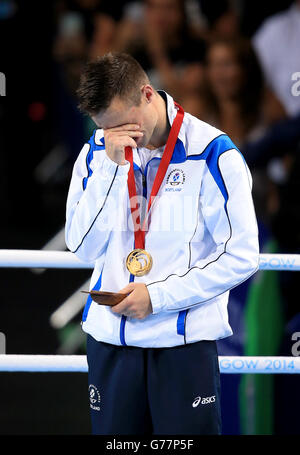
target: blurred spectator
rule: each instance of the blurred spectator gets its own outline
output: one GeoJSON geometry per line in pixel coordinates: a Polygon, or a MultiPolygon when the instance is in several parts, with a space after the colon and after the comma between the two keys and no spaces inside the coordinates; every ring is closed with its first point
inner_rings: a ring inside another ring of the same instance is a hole
{"type": "Polygon", "coordinates": [[[87,60],[93,59],[111,50],[119,21],[122,17],[124,8],[127,2],[119,0],[58,0],[55,4],[55,34],[53,42],[54,70],[54,109],[58,140],[69,155],[72,164],[78,153],[78,145],[84,142],[95,126],[93,122],[87,117],[82,117],[77,108],[76,91],[82,69],[87,60]]]}
{"type": "Polygon", "coordinates": [[[54,57],[56,61],[64,65],[65,72],[68,77],[68,85],[74,93],[77,87],[79,75],[81,71],[82,65],[87,60],[92,59],[105,53],[111,50],[117,29],[118,21],[122,18],[123,10],[127,1],[115,0],[60,0],[56,2],[56,35],[54,41],[54,57]]]}
{"type": "Polygon", "coordinates": [[[232,39],[236,37],[239,38],[240,34],[240,21],[239,12],[234,2],[227,0],[199,0],[201,11],[206,20],[207,34],[210,39],[213,38],[232,39]]]}
{"type": "Polygon", "coordinates": [[[253,44],[261,63],[267,83],[281,101],[289,115],[294,115],[300,112],[300,90],[298,87],[298,93],[294,93],[292,88],[295,83],[293,76],[297,72],[300,77],[300,50],[299,46],[300,40],[300,0],[296,0],[287,10],[276,14],[265,20],[253,37],[253,44]]]}
{"type": "MultiPolygon", "coordinates": [[[[204,87],[198,98],[198,116],[203,120],[215,126],[229,135],[236,145],[240,148],[246,143],[257,140],[263,136],[268,126],[277,120],[284,117],[285,113],[283,108],[270,91],[265,88],[264,78],[258,61],[249,41],[240,37],[239,39],[215,39],[207,47],[205,82],[204,87]]],[[[274,190],[272,182],[266,176],[265,168],[252,171],[254,183],[253,188],[253,195],[257,216],[267,224],[274,199],[273,194],[274,190]]],[[[193,101],[195,105],[194,110],[196,110],[196,96],[193,101]]]]}
{"type": "Polygon", "coordinates": [[[260,2],[259,8],[257,2],[253,2],[253,0],[239,0],[235,1],[240,6],[239,10],[240,14],[240,21],[241,33],[245,36],[252,37],[253,35],[265,19],[287,8],[291,5],[294,0],[272,0],[272,2],[260,2]]]}
{"type": "Polygon", "coordinates": [[[222,39],[215,39],[208,46],[206,58],[206,81],[205,88],[202,93],[202,106],[201,118],[219,128],[230,136],[237,146],[241,146],[244,142],[262,135],[267,125],[284,116],[285,112],[270,91],[266,91],[262,71],[249,41],[240,37],[238,40],[222,39]],[[272,108],[269,107],[272,102],[272,108]]]}
{"type": "MultiPolygon", "coordinates": [[[[272,125],[263,136],[256,141],[247,142],[243,145],[242,150],[245,157],[250,168],[259,168],[266,167],[272,159],[282,159],[286,154],[293,155],[297,149],[300,142],[300,113],[297,115],[292,117],[288,117],[272,125]]],[[[281,172],[281,183],[286,179],[286,174],[281,172]]]]}
{"type": "Polygon", "coordinates": [[[120,25],[119,34],[115,43],[115,50],[128,52],[135,57],[149,74],[152,84],[157,88],[164,89],[172,94],[178,102],[184,104],[184,98],[194,93],[202,83],[203,69],[203,61],[205,53],[205,42],[195,32],[194,26],[195,22],[191,24],[186,7],[188,3],[183,0],[145,0],[139,8],[131,8],[120,25]]]}
{"type": "Polygon", "coordinates": [[[100,56],[112,50],[117,33],[118,35],[119,23],[123,17],[128,4],[131,4],[130,0],[100,0],[98,10],[95,15],[94,20],[94,31],[89,51],[89,59],[94,59],[98,56],[100,56]]]}
{"type": "Polygon", "coordinates": [[[253,142],[246,142],[241,149],[251,170],[256,173],[260,169],[265,169],[269,179],[274,184],[272,211],[270,211],[271,217],[271,226],[272,232],[278,243],[280,252],[297,253],[300,248],[299,220],[300,212],[300,205],[298,196],[299,192],[300,172],[300,112],[297,116],[285,118],[269,127],[263,137],[253,142]]]}

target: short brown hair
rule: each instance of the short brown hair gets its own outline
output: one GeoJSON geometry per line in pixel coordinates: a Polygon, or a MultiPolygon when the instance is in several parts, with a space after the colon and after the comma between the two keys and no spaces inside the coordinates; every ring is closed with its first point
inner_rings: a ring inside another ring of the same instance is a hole
{"type": "Polygon", "coordinates": [[[139,63],[130,55],[123,53],[109,53],[93,61],[88,63],[85,68],[81,76],[79,87],[77,91],[79,102],[78,108],[82,112],[90,115],[94,115],[108,108],[113,98],[117,96],[136,105],[140,105],[141,97],[140,86],[144,83],[150,83],[147,75],[139,63]]]}

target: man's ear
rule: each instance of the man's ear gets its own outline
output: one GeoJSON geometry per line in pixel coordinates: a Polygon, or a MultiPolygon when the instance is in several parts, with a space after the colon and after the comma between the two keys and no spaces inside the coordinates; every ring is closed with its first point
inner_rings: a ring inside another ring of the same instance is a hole
{"type": "Polygon", "coordinates": [[[153,87],[149,84],[148,84],[141,86],[142,97],[144,97],[145,98],[147,103],[150,103],[152,100],[154,95],[154,91],[153,87]]]}

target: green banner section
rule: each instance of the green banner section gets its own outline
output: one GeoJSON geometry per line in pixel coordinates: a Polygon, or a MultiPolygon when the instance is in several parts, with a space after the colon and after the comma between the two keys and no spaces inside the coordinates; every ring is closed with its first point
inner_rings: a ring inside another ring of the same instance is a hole
{"type": "MultiPolygon", "coordinates": [[[[284,328],[284,320],[282,300],[280,296],[279,277],[280,272],[274,271],[258,271],[254,277],[249,289],[245,311],[245,335],[244,356],[274,356],[278,355],[278,349],[281,341],[284,328]]],[[[240,418],[241,430],[241,434],[256,435],[273,434],[274,424],[274,376],[268,374],[256,375],[244,374],[241,379],[239,390],[240,418]]],[[[275,253],[276,245],[273,241],[269,243],[264,253],[275,253]]]]}

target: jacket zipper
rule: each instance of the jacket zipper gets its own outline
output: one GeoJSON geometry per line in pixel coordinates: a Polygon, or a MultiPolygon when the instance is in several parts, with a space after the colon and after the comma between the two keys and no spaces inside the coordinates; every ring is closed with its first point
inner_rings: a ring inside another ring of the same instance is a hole
{"type": "MultiPolygon", "coordinates": [[[[127,316],[122,315],[120,326],[120,341],[123,346],[127,346],[125,338],[125,326],[127,318],[127,316]]],[[[145,173],[141,171],[142,175],[142,179],[143,195],[144,198],[147,198],[147,182],[145,173]]],[[[134,282],[134,275],[130,274],[129,282],[134,282]]],[[[147,171],[147,166],[146,164],[145,171],[146,173],[147,171]]]]}

